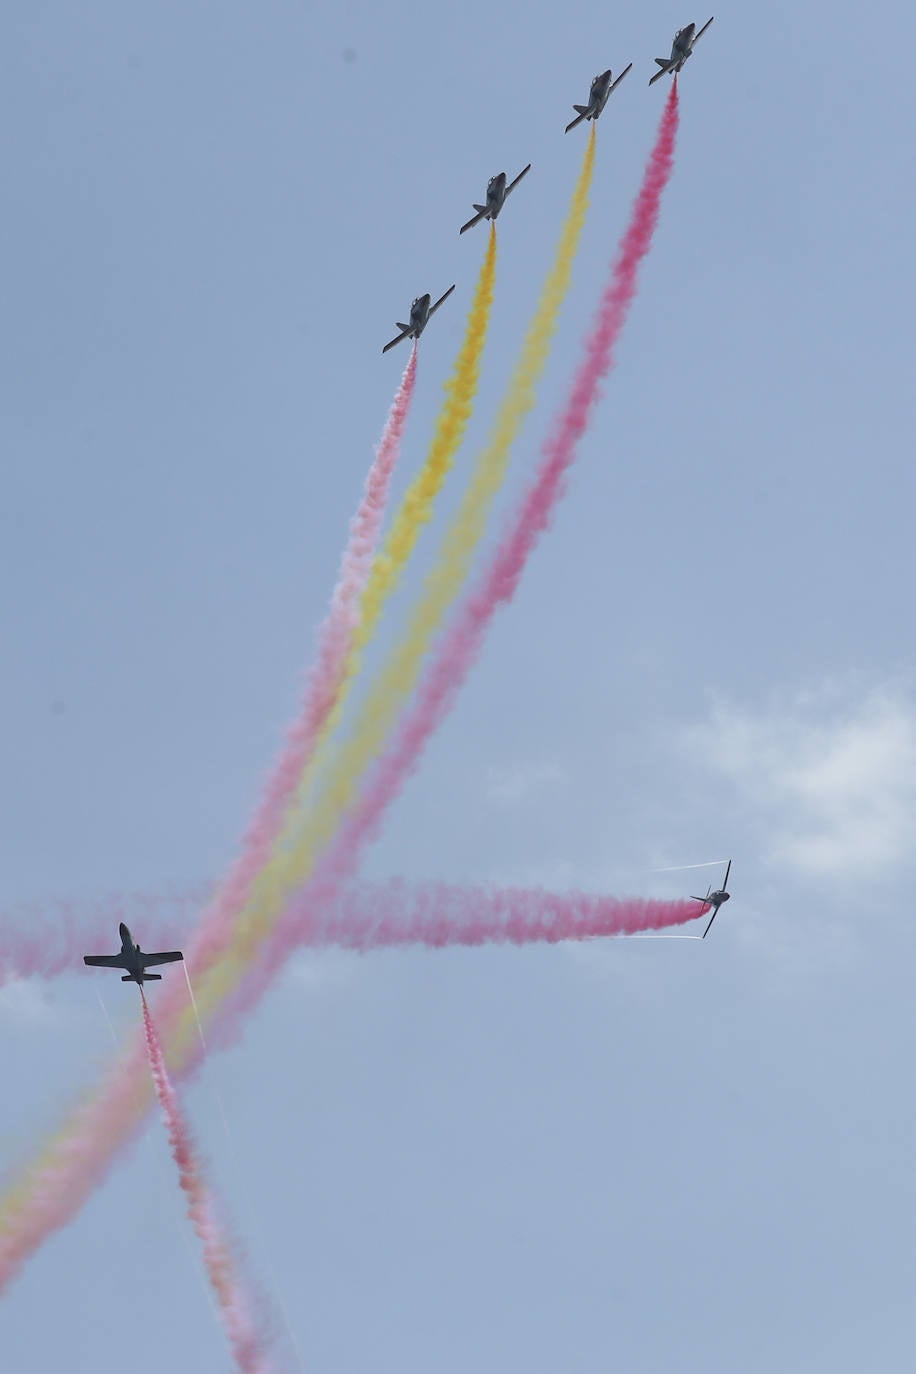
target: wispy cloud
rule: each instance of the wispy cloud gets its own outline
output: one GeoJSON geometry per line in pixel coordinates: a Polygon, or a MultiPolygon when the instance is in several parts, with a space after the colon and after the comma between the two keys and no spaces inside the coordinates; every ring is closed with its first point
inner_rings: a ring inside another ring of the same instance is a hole
{"type": "Polygon", "coordinates": [[[43,1028],[59,1024],[60,1014],[52,1003],[47,989],[40,983],[33,980],[13,979],[0,987],[0,1021],[19,1030],[43,1028]]]}
{"type": "Polygon", "coordinates": [[[916,814],[916,703],[905,691],[872,690],[855,695],[832,685],[758,711],[720,702],[707,722],[688,731],[688,744],[710,768],[725,776],[765,824],[764,845],[769,859],[810,874],[842,877],[858,871],[897,864],[913,854],[913,821],[916,814]]]}

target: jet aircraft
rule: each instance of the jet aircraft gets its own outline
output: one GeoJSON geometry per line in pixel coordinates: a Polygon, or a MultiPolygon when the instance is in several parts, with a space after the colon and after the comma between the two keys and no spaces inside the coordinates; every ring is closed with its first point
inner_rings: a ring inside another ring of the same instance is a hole
{"type": "Polygon", "coordinates": [[[584,120],[596,120],[604,109],[610,95],[632,68],[631,62],[614,82],[611,69],[595,76],[592,82],[587,105],[574,104],[573,108],[577,113],[577,117],[566,126],[566,134],[584,120]]]}
{"type": "Polygon", "coordinates": [[[506,185],[506,173],[502,172],[492,177],[488,183],[485,205],[473,204],[476,214],[459,229],[460,235],[484,219],[496,220],[507,197],[529,171],[532,164],[528,164],[510,184],[506,185]]]}
{"type": "Polygon", "coordinates": [[[684,64],[691,54],[696,43],[713,21],[713,15],[699,31],[695,32],[696,26],[693,22],[677,32],[674,38],[670,58],[666,59],[658,57],[654,59],[660,70],[648,80],[650,86],[667,73],[680,73],[684,64]]]}
{"type": "Polygon", "coordinates": [[[691,900],[700,901],[704,906],[713,908],[712,914],[701,938],[705,939],[715,919],[721,905],[730,899],[730,894],[727,890],[727,886],[731,864],[729,859],[724,882],[721,889],[714,890],[710,887],[705,897],[691,896],[691,900]]]}
{"type": "Polygon", "coordinates": [[[401,332],[393,339],[383,347],[382,352],[386,352],[407,337],[418,339],[422,333],[431,317],[441,305],[455,289],[454,283],[437,301],[434,305],[430,305],[431,295],[427,293],[413,300],[411,307],[409,324],[397,322],[397,327],[401,332]]]}
{"type": "Polygon", "coordinates": [[[183,953],[179,951],[155,953],[144,953],[135,942],[126,924],[120,923],[119,928],[122,944],[121,952],[116,955],[84,956],[84,964],[95,967],[120,968],[127,970],[121,981],[134,981],[141,985],[144,981],[161,980],[161,975],[146,973],[147,967],[183,960],[183,953]]]}

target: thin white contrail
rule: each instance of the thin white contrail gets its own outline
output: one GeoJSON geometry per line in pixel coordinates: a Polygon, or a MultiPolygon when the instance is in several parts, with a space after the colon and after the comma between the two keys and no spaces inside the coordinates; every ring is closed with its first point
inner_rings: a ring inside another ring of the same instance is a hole
{"type": "Polygon", "coordinates": [[[202,1047],[206,1056],[208,1051],[190,978],[186,960],[182,960],[182,964],[190,999],[198,1029],[202,1047]]]}
{"type": "Polygon", "coordinates": [[[669,935],[661,934],[657,935],[645,934],[636,934],[622,938],[620,943],[627,943],[633,940],[700,940],[704,937],[697,935],[669,935]]]}
{"type": "Polygon", "coordinates": [[[101,995],[100,991],[96,989],[97,998],[104,1017],[108,1026],[115,1049],[119,1051],[121,1047],[116,1034],[113,1023],[105,1003],[101,995]]]}
{"type": "Polygon", "coordinates": [[[728,862],[728,859],[723,859],[699,864],[683,865],[660,868],[655,868],[648,871],[659,873],[685,871],[689,869],[697,869],[715,866],[719,866],[728,862]]]}

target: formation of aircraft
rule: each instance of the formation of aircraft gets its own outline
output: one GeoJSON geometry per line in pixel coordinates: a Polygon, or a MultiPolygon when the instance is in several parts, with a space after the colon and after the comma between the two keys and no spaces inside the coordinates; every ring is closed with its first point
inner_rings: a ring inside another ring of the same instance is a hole
{"type": "Polygon", "coordinates": [[[699,31],[695,32],[696,27],[695,22],[676,32],[672,45],[671,54],[668,59],[658,57],[654,59],[660,70],[651,77],[649,82],[650,86],[663,75],[679,73],[690,56],[696,43],[713,21],[713,15],[699,31]]]}
{"type": "Polygon", "coordinates": [[[699,901],[707,907],[713,907],[712,914],[701,938],[705,939],[718,913],[720,906],[730,899],[727,887],[731,864],[730,858],[727,865],[725,878],[720,889],[714,890],[710,887],[704,897],[691,896],[691,900],[699,901]]]}
{"type": "Polygon", "coordinates": [[[613,82],[611,68],[593,78],[586,105],[572,105],[578,116],[566,126],[565,131],[567,133],[584,120],[596,120],[604,109],[610,95],[633,67],[632,61],[613,82]]]}
{"type": "Polygon", "coordinates": [[[485,205],[474,204],[475,215],[458,230],[460,235],[484,219],[496,220],[508,196],[531,169],[530,163],[507,185],[506,172],[501,172],[489,179],[487,187],[485,205]]]}
{"type": "Polygon", "coordinates": [[[145,972],[150,967],[183,960],[183,953],[179,951],[152,953],[146,953],[135,943],[128,927],[123,922],[118,926],[122,944],[120,953],[113,955],[84,955],[84,962],[87,966],[124,969],[127,973],[122,977],[121,982],[134,981],[139,985],[149,981],[161,980],[161,975],[145,972]]]}
{"type": "MultiPolygon", "coordinates": [[[[566,134],[585,120],[597,120],[605,108],[608,98],[633,67],[632,61],[614,81],[611,68],[595,76],[591,85],[586,105],[573,104],[576,116],[565,128],[566,134]]],[[[507,185],[506,172],[500,172],[489,180],[485,204],[474,203],[475,214],[458,230],[461,235],[485,219],[495,221],[502,209],[506,199],[532,167],[530,163],[507,185]]],[[[697,31],[694,22],[675,32],[670,57],[654,59],[660,69],[649,79],[650,86],[663,75],[679,73],[690,56],[697,41],[713,22],[714,15],[697,31]]],[[[409,324],[397,323],[399,334],[382,348],[386,352],[407,337],[418,339],[432,315],[455,288],[453,286],[431,307],[429,294],[418,297],[412,303],[409,324]]]]}
{"type": "Polygon", "coordinates": [[[411,306],[409,323],[397,322],[396,326],[400,333],[382,348],[383,354],[409,336],[418,340],[430,318],[456,288],[454,283],[434,304],[430,305],[431,295],[427,293],[414,299],[411,306]]]}

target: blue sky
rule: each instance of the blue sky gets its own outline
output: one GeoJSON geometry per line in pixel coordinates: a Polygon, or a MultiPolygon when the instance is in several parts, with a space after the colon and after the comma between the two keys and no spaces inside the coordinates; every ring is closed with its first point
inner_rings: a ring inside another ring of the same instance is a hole
{"type": "MultiPolygon", "coordinates": [[[[906,1361],[915,1340],[911,1282],[916,1116],[909,1097],[916,694],[909,641],[913,496],[908,325],[914,291],[913,89],[901,59],[916,39],[910,7],[777,6],[723,8],[684,74],[678,162],[615,371],[556,520],[461,698],[366,860],[366,873],[679,894],[699,876],[652,870],[732,855],[734,895],[708,942],[301,957],[252,1019],[241,1045],[210,1061],[188,1098],[193,1122],[255,1275],[282,1310],[305,1369],[594,1368],[841,1372],[906,1361]]],[[[636,63],[599,123],[596,192],[537,413],[517,448],[503,513],[535,461],[636,189],[665,95],[645,80],[688,13],[669,6],[509,5],[113,4],[32,4],[8,21],[0,62],[6,233],[3,348],[3,863],[2,903],[194,884],[226,869],[282,735],[332,585],[344,532],[406,355],[379,353],[414,295],[459,286],[421,342],[419,385],[397,490],[421,462],[483,250],[483,233],[456,234],[493,172],[534,164],[500,221],[497,294],[478,407],[437,530],[488,427],[549,261],[586,135],[561,131],[596,71],[636,63]]],[[[72,1225],[43,1248],[0,1305],[0,1345],[21,1371],[228,1366],[157,1120],[72,1225]]],[[[137,1014],[129,991],[77,971],[53,985],[18,984],[0,993],[1,1165],[17,1161],[106,1063],[112,1047],[97,991],[120,1028],[137,1014]]],[[[381,635],[384,648],[435,550],[428,534],[381,635]]]]}

